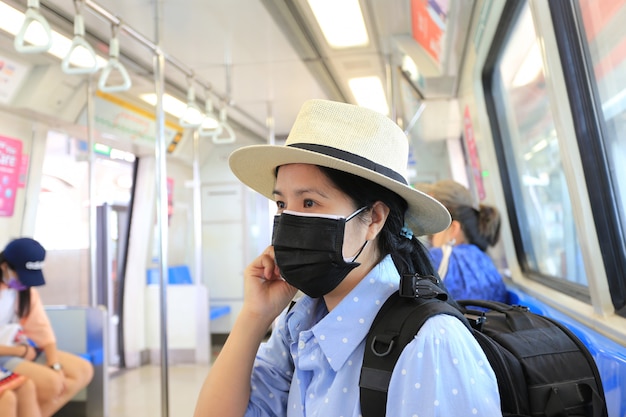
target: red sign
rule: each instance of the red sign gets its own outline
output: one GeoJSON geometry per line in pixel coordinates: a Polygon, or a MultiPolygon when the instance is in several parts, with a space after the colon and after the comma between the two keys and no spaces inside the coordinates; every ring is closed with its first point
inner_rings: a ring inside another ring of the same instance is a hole
{"type": "Polygon", "coordinates": [[[173,214],[173,197],[174,179],[172,178],[167,178],[167,188],[168,210],[168,219],[170,219],[172,214],[173,214]]]}
{"type": "Polygon", "coordinates": [[[437,0],[411,0],[412,36],[434,60],[438,64],[440,64],[440,59],[442,43],[442,38],[445,31],[447,8],[447,1],[437,0]]]}
{"type": "Polygon", "coordinates": [[[464,136],[466,141],[470,164],[473,176],[477,189],[480,201],[484,200],[486,196],[482,176],[482,172],[478,155],[475,139],[472,122],[468,106],[465,107],[463,122],[464,130],[464,136]]]}
{"type": "Polygon", "coordinates": [[[21,163],[22,151],[22,142],[16,139],[0,136],[0,216],[9,217],[13,215],[15,201],[15,197],[18,186],[21,163]]]}

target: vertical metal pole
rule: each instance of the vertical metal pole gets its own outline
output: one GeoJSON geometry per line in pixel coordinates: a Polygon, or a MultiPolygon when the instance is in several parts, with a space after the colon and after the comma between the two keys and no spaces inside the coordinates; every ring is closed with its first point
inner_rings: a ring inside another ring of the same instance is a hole
{"type": "Polygon", "coordinates": [[[275,120],[274,118],[272,102],[268,100],[267,107],[267,114],[266,125],[268,128],[268,144],[273,145],[275,144],[275,120]]]}
{"type": "Polygon", "coordinates": [[[201,194],[201,184],[199,160],[199,134],[198,129],[194,129],[193,132],[193,215],[194,237],[195,278],[195,285],[202,285],[202,231],[201,194]]]}
{"type": "MultiPolygon", "coordinates": [[[[202,225],[201,182],[199,157],[200,153],[199,146],[199,132],[197,128],[193,130],[193,231],[194,235],[195,285],[199,286],[203,285],[202,272],[202,225]]],[[[200,309],[205,317],[197,317],[198,323],[197,329],[196,362],[210,364],[212,343],[211,338],[210,321],[208,315],[210,308],[210,290],[207,285],[206,301],[208,312],[200,309]],[[206,338],[203,337],[206,333],[206,338]]]]}
{"type": "Polygon", "coordinates": [[[97,210],[95,198],[95,159],[94,146],[95,142],[94,135],[94,119],[95,115],[94,108],[94,99],[93,76],[88,76],[86,82],[87,106],[87,116],[88,154],[88,162],[89,206],[89,257],[90,275],[89,298],[89,305],[93,307],[97,306],[97,290],[98,286],[97,279],[97,256],[96,252],[97,246],[97,210]]]}
{"type": "Polygon", "coordinates": [[[395,94],[396,76],[396,70],[393,65],[393,58],[392,54],[388,54],[385,67],[386,71],[387,79],[387,95],[389,103],[390,114],[390,118],[396,123],[398,122],[397,117],[396,98],[395,94]]]}
{"type": "Polygon", "coordinates": [[[160,347],[161,359],[160,363],[161,369],[161,416],[169,417],[169,396],[167,322],[167,295],[168,273],[167,255],[168,231],[168,215],[166,162],[165,119],[163,106],[164,84],[164,69],[165,57],[160,47],[161,43],[161,10],[162,2],[155,1],[155,42],[157,46],[154,57],[155,91],[157,99],[156,110],[155,171],[157,187],[156,199],[160,265],[160,347]]]}

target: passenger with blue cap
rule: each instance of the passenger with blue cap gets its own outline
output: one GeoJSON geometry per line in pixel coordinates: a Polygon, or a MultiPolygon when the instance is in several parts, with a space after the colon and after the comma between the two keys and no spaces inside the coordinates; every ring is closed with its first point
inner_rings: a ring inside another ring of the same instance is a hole
{"type": "Polygon", "coordinates": [[[34,239],[25,237],[11,240],[0,254],[0,367],[4,368],[25,376],[34,382],[37,394],[37,399],[42,417],[50,417],[70,400],[92,380],[93,368],[89,362],[75,355],[57,349],[56,339],[40,297],[35,287],[45,285],[43,270],[46,252],[42,245],[34,239]]]}

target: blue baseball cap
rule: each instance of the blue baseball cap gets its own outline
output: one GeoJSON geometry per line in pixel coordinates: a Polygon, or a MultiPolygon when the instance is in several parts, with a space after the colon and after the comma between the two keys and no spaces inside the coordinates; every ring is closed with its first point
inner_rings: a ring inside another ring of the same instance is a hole
{"type": "Polygon", "coordinates": [[[42,271],[46,252],[42,245],[34,239],[28,238],[19,238],[12,241],[5,247],[3,255],[5,260],[16,272],[21,283],[28,287],[45,285],[45,281],[42,271]]]}

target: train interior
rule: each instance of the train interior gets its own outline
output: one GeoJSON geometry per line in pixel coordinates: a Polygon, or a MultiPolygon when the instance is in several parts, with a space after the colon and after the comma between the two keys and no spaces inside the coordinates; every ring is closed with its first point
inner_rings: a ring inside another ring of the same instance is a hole
{"type": "Polygon", "coordinates": [[[585,178],[590,162],[580,155],[579,126],[568,103],[568,85],[553,19],[559,7],[575,9],[587,32],[586,52],[595,65],[595,97],[603,102],[604,132],[622,132],[626,125],[625,32],[618,19],[626,13],[626,3],[614,0],[595,10],[587,0],[563,6],[567,2],[471,0],[359,0],[335,2],[316,0],[234,0],[145,2],[137,0],[0,0],[0,144],[9,185],[0,203],[1,243],[19,236],[33,236],[46,247],[45,286],[39,290],[64,348],[86,356],[99,365],[96,383],[75,402],[89,416],[192,415],[199,389],[243,302],[242,269],[270,243],[273,204],[240,183],[228,169],[228,154],[242,145],[283,143],[302,103],[315,97],[372,107],[395,120],[410,138],[409,183],[415,184],[452,178],[468,186],[479,200],[499,207],[503,215],[502,239],[490,254],[506,280],[512,300],[565,322],[588,344],[600,368],[611,417],[626,417],[626,290],[624,286],[626,210],[626,181],[615,172],[626,159],[624,138],[608,141],[609,185],[597,186],[585,178]],[[98,330],[96,339],[67,325],[72,319],[98,330]],[[597,189],[612,189],[611,202],[606,203],[597,189]],[[612,210],[610,216],[598,221],[598,207],[612,210]]]}

